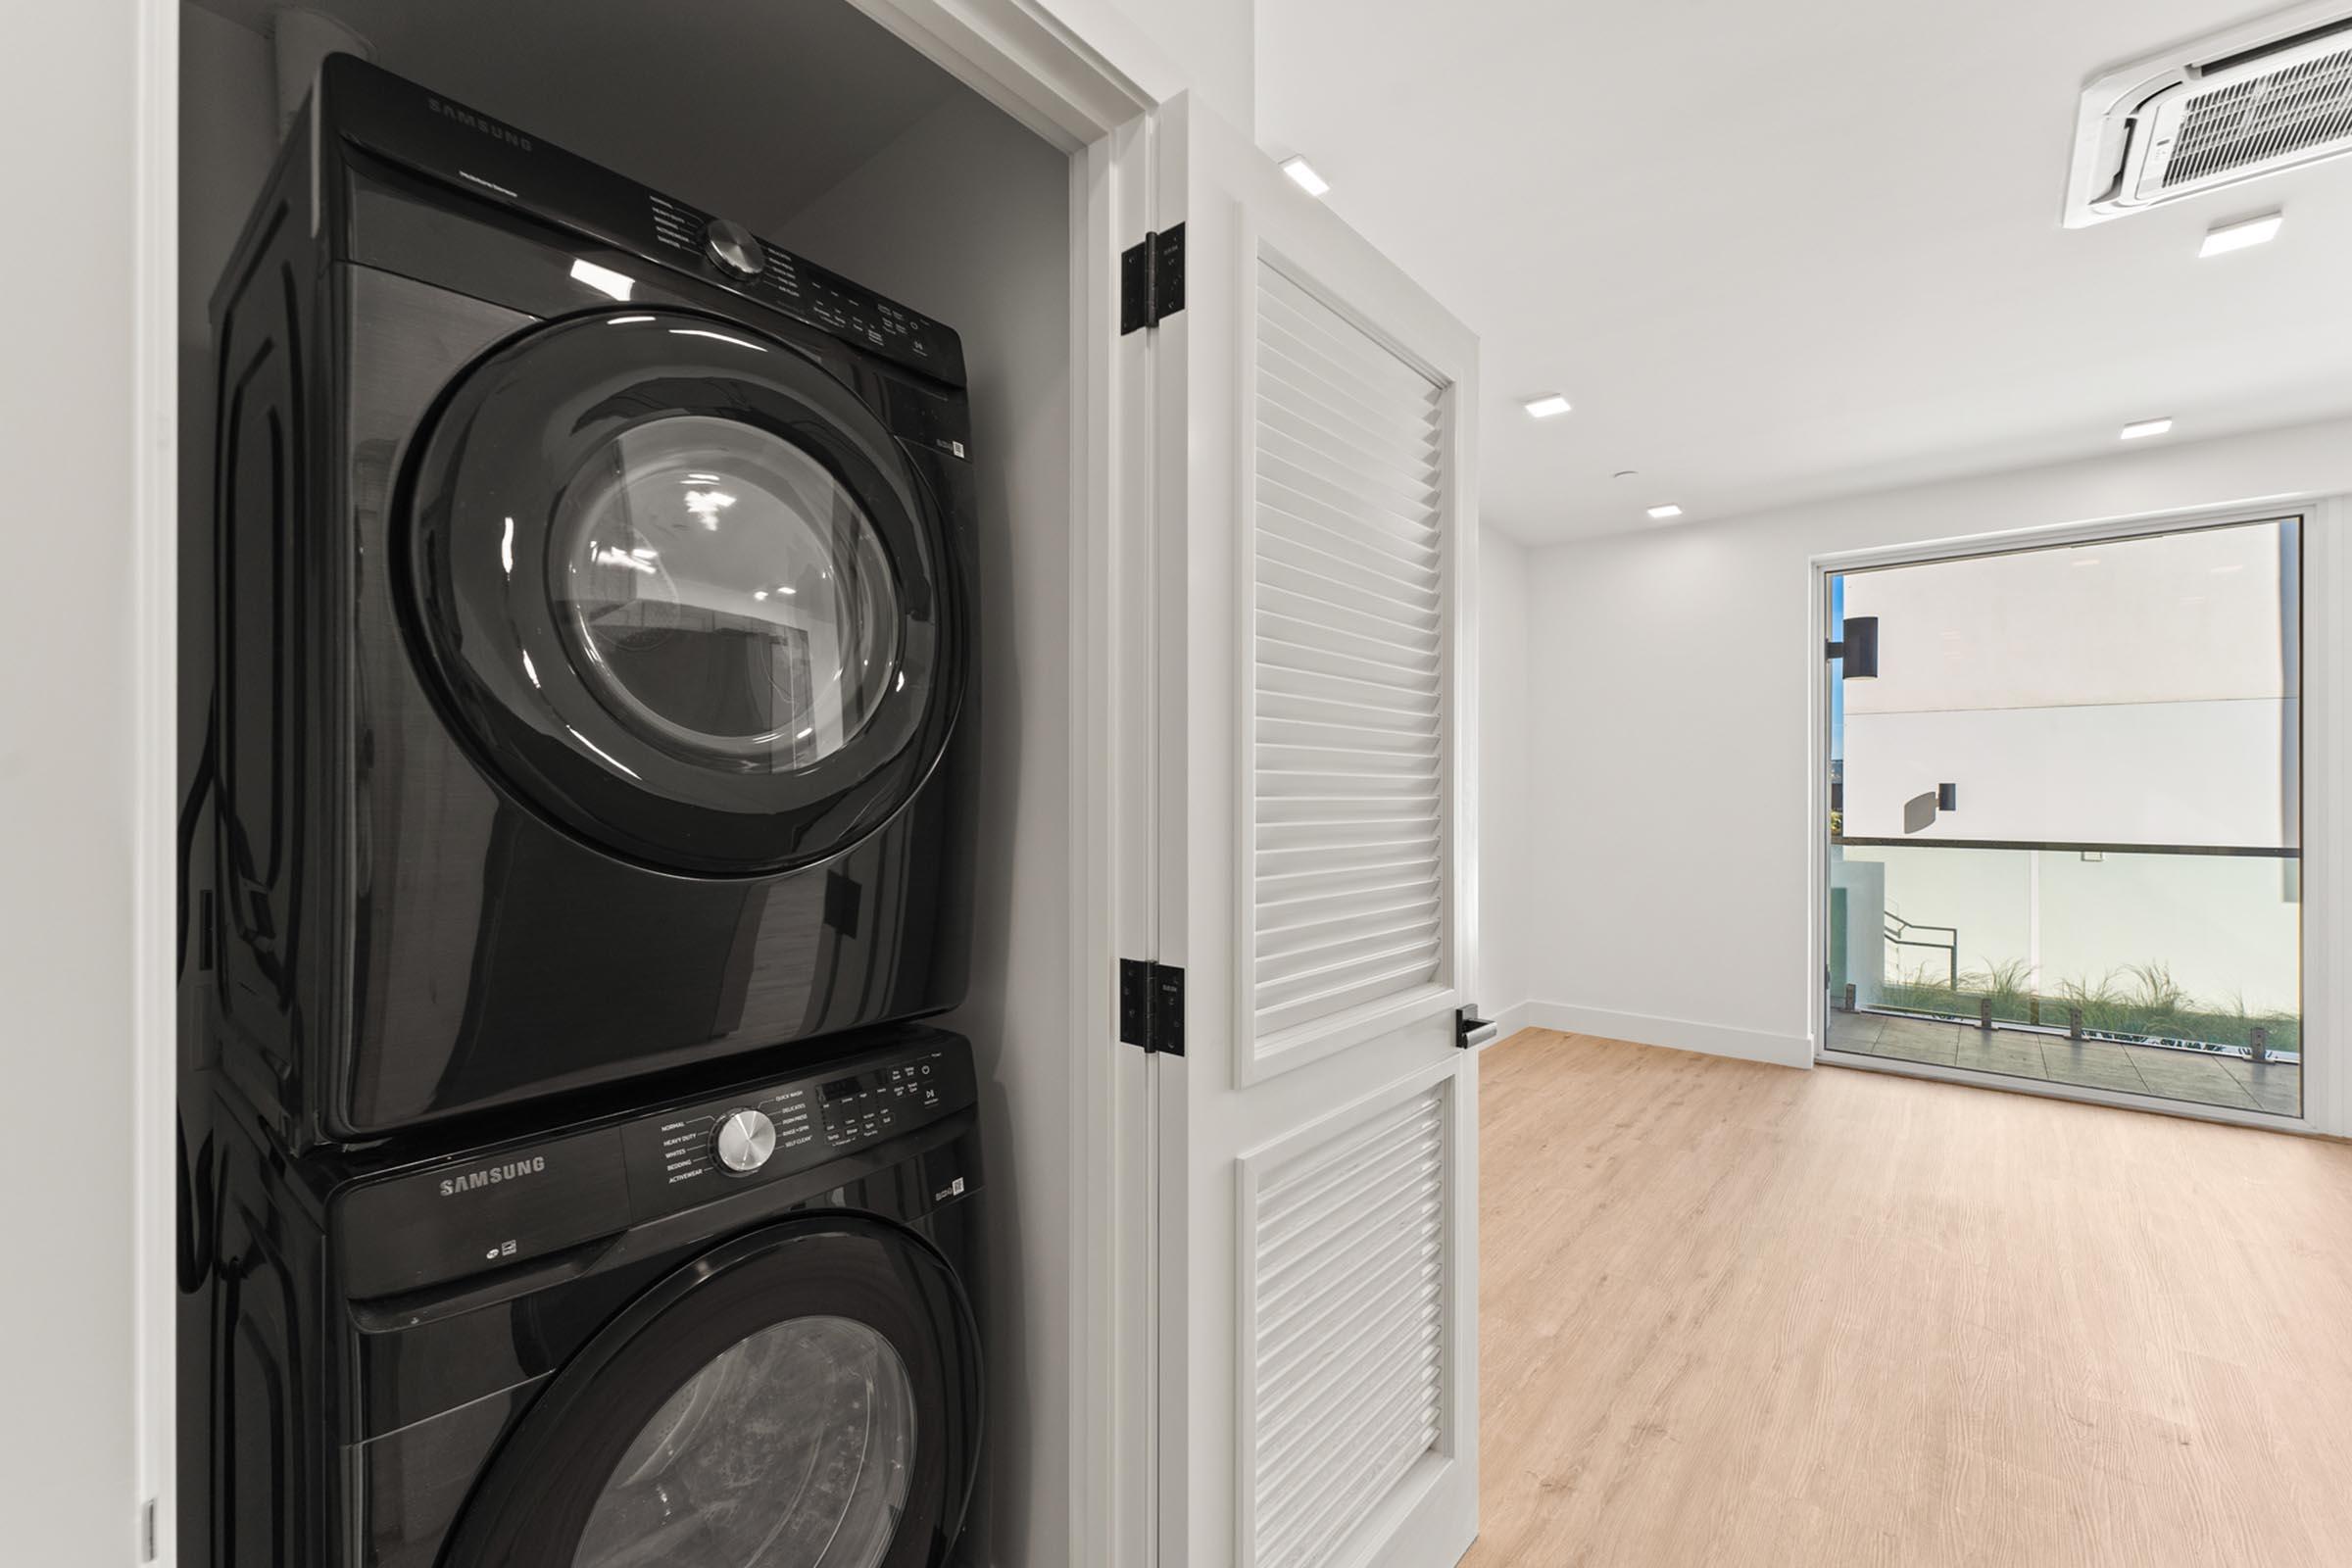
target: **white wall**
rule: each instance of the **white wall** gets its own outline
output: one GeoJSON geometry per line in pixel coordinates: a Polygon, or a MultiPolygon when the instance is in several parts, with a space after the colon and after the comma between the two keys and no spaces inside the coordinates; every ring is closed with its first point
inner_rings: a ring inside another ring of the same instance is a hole
{"type": "Polygon", "coordinates": [[[990,1094],[983,1113],[990,1236],[987,1298],[994,1562],[1005,1568],[1047,1568],[1068,1562],[1069,1232],[1068,899],[1070,547],[1068,168],[1065,158],[976,98],[959,95],[801,214],[760,220],[781,242],[953,325],[963,335],[974,412],[973,459],[981,492],[983,784],[978,924],[971,1002],[943,1022],[971,1036],[990,1094]]]}
{"type": "MultiPolygon", "coordinates": [[[[2352,491],[2352,421],[2336,421],[2205,443],[2188,443],[1739,518],[1650,530],[1534,552],[1530,572],[1530,773],[1543,792],[1528,834],[1530,975],[1537,1022],[1795,1064],[1810,1060],[1816,982],[1809,977],[1812,747],[1809,710],[1820,670],[1811,600],[1813,556],[2243,503],[2257,497],[2352,491]]],[[[1490,839],[1485,863],[1498,864],[1508,847],[1490,839]]]]}
{"type": "Polygon", "coordinates": [[[13,305],[5,375],[0,375],[0,470],[10,503],[0,524],[14,568],[12,602],[0,624],[0,801],[8,847],[0,856],[0,1051],[12,1112],[0,1150],[0,1189],[11,1195],[0,1236],[14,1275],[0,1295],[0,1526],[9,1562],[71,1565],[130,1562],[135,1505],[133,1318],[134,988],[142,955],[134,951],[135,612],[136,294],[137,202],[133,181],[139,111],[137,8],[127,0],[90,0],[71,6],[12,9],[0,69],[0,201],[11,216],[10,243],[0,249],[0,287],[13,305]]]}
{"type": "Polygon", "coordinates": [[[1480,968],[1476,999],[1506,1035],[1523,1024],[1530,992],[1527,901],[1531,891],[1526,855],[1531,803],[1544,798],[1544,782],[1529,777],[1528,550],[1510,538],[1488,528],[1480,539],[1480,968]]]}

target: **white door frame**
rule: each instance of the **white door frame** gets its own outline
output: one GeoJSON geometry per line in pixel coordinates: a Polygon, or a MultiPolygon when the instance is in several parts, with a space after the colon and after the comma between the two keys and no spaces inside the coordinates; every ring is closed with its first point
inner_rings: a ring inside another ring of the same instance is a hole
{"type": "MultiPolygon", "coordinates": [[[[1117,1046],[1115,955],[1132,936],[1148,857],[1146,801],[1126,786],[1148,770],[1125,764],[1141,744],[1120,716],[1150,712],[1143,637],[1112,607],[1149,603],[1149,565],[1127,542],[1150,537],[1151,426],[1133,395],[1148,335],[1119,336],[1117,254],[1142,234],[1149,197],[1151,112],[1181,84],[1140,34],[1100,40],[1128,64],[1124,70],[1032,0],[849,0],[852,4],[1066,154],[1070,164],[1072,489],[1071,584],[1068,1039],[1071,1221],[1070,1550],[1072,1563],[1146,1568],[1152,1497],[1135,1364],[1151,1326],[1120,1321],[1120,1311],[1145,1299],[1118,1272],[1140,1264],[1149,1220],[1132,1177],[1142,1117],[1140,1054],[1117,1046]]],[[[131,1562],[176,1561],[176,1045],[177,385],[179,0],[137,0],[138,117],[134,155],[136,334],[133,558],[134,807],[134,1031],[135,1464],[131,1562]]]]}
{"type": "Polygon", "coordinates": [[[2352,969],[2344,955],[2348,826],[2340,810],[2352,719],[2352,640],[2342,630],[2352,590],[2352,499],[2298,492],[2225,505],[2105,517],[1903,545],[1812,556],[1805,638],[1809,695],[1806,1013],[1815,1062],[1984,1086],[1984,1074],[1832,1050],[1823,1035],[1827,934],[1829,716],[1823,656],[1831,575],[1855,570],[2300,516],[2303,555],[2302,761],[2303,1036],[2320,1044],[2305,1053],[2303,1115],[2292,1117],[2023,1078],[1998,1080],[2003,1090],[2278,1131],[2335,1136],[2352,1134],[2352,1063],[2344,1060],[2342,1028],[2352,969]]]}
{"type": "Polygon", "coordinates": [[[131,1561],[170,1564],[176,1560],[177,1070],[178,534],[179,8],[174,0],[138,0],[134,37],[136,93],[131,198],[134,213],[131,586],[132,723],[131,844],[132,1263],[133,1498],[129,1498],[131,1561]]]}

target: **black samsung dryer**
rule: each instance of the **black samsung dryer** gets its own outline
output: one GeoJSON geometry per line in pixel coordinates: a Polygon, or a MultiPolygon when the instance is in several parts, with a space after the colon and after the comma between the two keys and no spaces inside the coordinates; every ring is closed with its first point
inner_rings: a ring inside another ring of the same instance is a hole
{"type": "Polygon", "coordinates": [[[711,1087],[650,1110],[620,1111],[422,1160],[328,1151],[290,1160],[251,1111],[222,1108],[199,1169],[182,1306],[181,1555],[188,1568],[931,1568],[952,1562],[975,1489],[983,1431],[983,1373],[971,1286],[981,1187],[971,1053],[958,1037],[915,1025],[883,1030],[884,1043],[779,1079],[711,1087]]]}
{"type": "Polygon", "coordinates": [[[974,488],[960,343],[952,330],[692,208],[350,57],[330,58],[216,297],[217,472],[210,626],[194,615],[184,653],[205,752],[186,816],[190,942],[207,1055],[271,1117],[291,1150],[366,1140],[474,1109],[953,1006],[965,991],[973,842],[974,488]]]}

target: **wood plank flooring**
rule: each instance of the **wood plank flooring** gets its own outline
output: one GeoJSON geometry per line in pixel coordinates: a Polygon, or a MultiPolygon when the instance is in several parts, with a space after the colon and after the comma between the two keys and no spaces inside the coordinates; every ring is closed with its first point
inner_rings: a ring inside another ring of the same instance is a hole
{"type": "Polygon", "coordinates": [[[1797,1071],[1531,1029],[1484,1054],[1482,1069],[1482,1534],[1464,1568],[1775,1564],[2333,1566],[2352,1562],[2352,1146],[1845,1069],[1797,1071]]]}

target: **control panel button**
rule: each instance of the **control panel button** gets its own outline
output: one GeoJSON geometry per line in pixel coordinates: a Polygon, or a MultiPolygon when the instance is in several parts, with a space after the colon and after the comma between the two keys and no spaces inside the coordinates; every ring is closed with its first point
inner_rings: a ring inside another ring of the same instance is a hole
{"type": "Polygon", "coordinates": [[[717,1156],[724,1168],[737,1173],[749,1173],[760,1169],[773,1153],[776,1144],[776,1127],[766,1114],[756,1109],[740,1108],[730,1112],[720,1120],[714,1138],[717,1156]]]}
{"type": "Polygon", "coordinates": [[[765,253],[759,240],[743,225],[724,219],[714,219],[706,226],[704,248],[709,259],[721,270],[741,278],[752,278],[760,275],[766,266],[765,253]]]}

